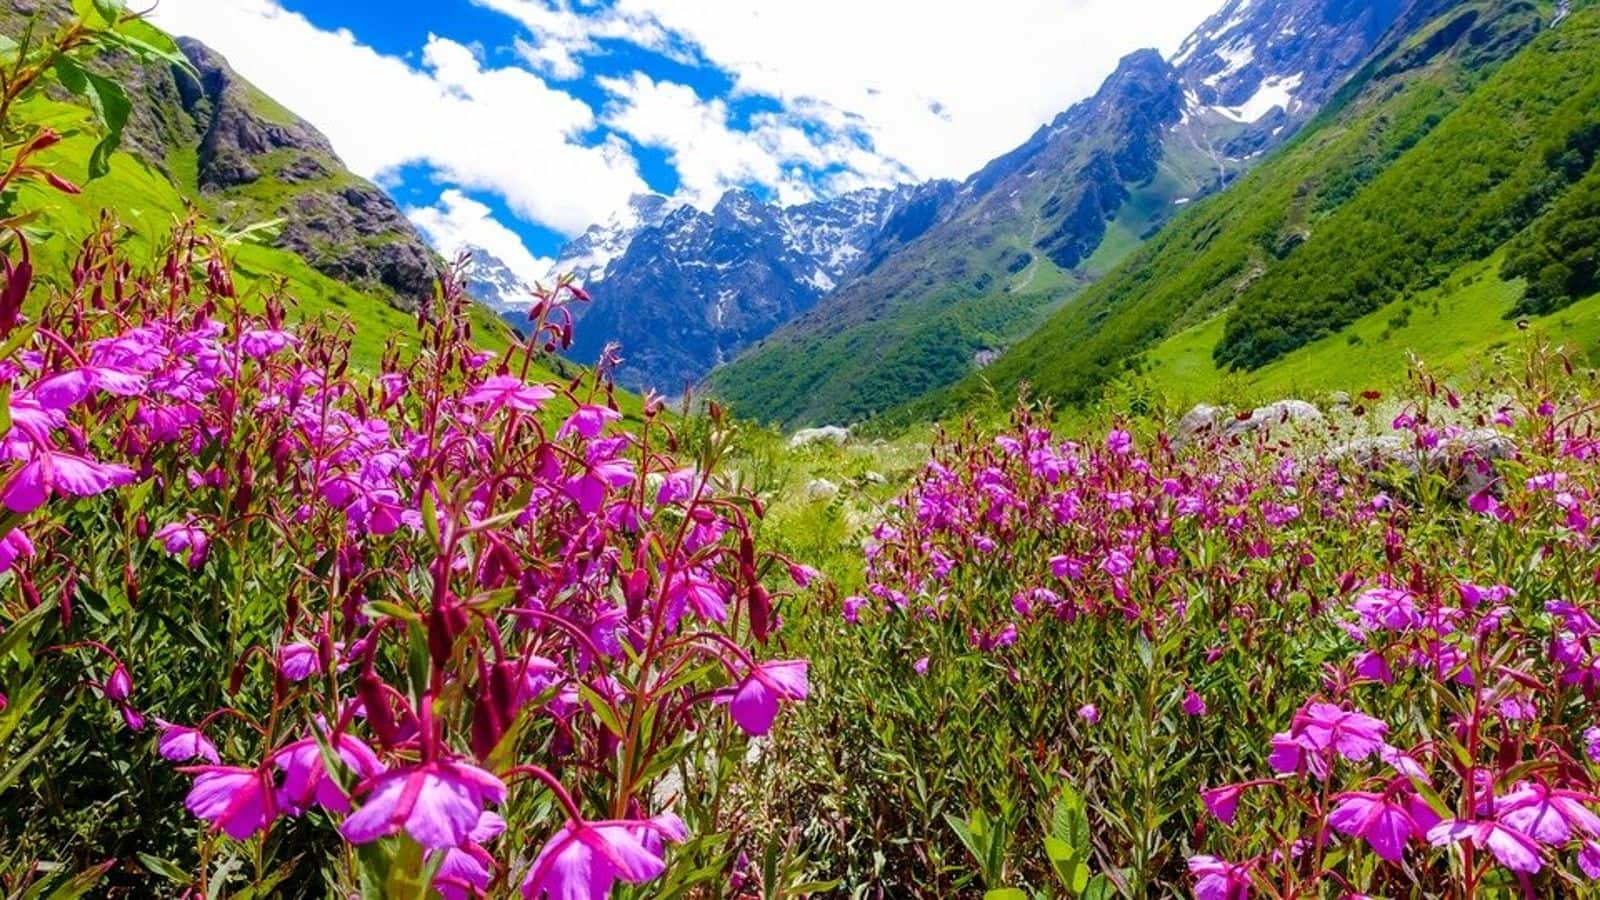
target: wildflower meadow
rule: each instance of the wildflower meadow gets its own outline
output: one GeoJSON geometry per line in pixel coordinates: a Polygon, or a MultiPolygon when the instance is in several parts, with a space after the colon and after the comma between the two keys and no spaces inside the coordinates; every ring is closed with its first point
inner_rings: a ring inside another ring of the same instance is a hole
{"type": "MultiPolygon", "coordinates": [[[[199,219],[129,225],[109,211],[56,278],[36,272],[29,209],[7,201],[0,304],[0,888],[7,897],[677,897],[1288,898],[1589,896],[1600,873],[1600,555],[1600,391],[1571,353],[1530,340],[1458,385],[1416,366],[1411,381],[1348,399],[1327,416],[1293,419],[1267,408],[1179,428],[1167,417],[1102,410],[1072,417],[1033,402],[940,425],[907,464],[836,500],[806,499],[786,472],[840,450],[792,447],[716,407],[626,396],[598,369],[559,364],[583,290],[567,281],[537,292],[526,329],[485,340],[453,270],[371,369],[353,365],[350,324],[301,314],[283,285],[238,280],[231,239],[199,219]],[[127,237],[157,227],[148,255],[127,237]]],[[[75,61],[103,52],[171,54],[111,7],[42,41],[4,80],[4,194],[73,195],[81,188],[41,160],[62,135],[26,117],[26,100],[62,83],[94,94],[113,134],[128,111],[75,61]]]]}

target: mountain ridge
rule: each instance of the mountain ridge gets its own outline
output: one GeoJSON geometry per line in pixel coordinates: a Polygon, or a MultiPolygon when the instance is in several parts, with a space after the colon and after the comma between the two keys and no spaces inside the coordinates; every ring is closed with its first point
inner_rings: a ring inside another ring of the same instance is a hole
{"type": "Polygon", "coordinates": [[[1424,21],[1441,0],[1388,0],[1374,5],[1334,0],[1231,0],[1195,32],[1170,62],[1148,49],[1125,57],[1097,93],[1063,112],[1018,148],[997,158],[961,184],[955,206],[915,247],[837,291],[706,380],[708,390],[740,412],[792,425],[864,419],[958,380],[1020,338],[1104,274],[1187,205],[1224,188],[1314,118],[1386,37],[1424,21]]]}

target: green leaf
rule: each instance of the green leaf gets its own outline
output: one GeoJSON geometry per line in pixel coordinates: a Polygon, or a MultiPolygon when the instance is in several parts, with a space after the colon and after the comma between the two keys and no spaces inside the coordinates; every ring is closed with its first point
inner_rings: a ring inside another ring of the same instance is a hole
{"type": "Polygon", "coordinates": [[[108,26],[114,26],[126,12],[126,8],[122,0],[93,0],[93,7],[108,26]]]}
{"type": "Polygon", "coordinates": [[[47,900],[75,900],[85,895],[94,888],[105,874],[115,863],[113,859],[103,862],[73,876],[49,895],[47,900]]]}
{"type": "Polygon", "coordinates": [[[29,767],[38,756],[53,743],[71,720],[71,715],[77,705],[76,700],[66,711],[58,715],[52,725],[40,739],[26,751],[14,758],[12,765],[0,775],[0,794],[4,793],[29,767]]]}
{"type": "Polygon", "coordinates": [[[169,860],[138,851],[136,856],[147,871],[161,876],[179,885],[188,885],[191,881],[190,875],[175,863],[169,860]]]}
{"type": "Polygon", "coordinates": [[[1029,900],[1028,895],[1022,890],[1018,888],[1000,888],[987,891],[983,896],[985,900],[1029,900]]]}

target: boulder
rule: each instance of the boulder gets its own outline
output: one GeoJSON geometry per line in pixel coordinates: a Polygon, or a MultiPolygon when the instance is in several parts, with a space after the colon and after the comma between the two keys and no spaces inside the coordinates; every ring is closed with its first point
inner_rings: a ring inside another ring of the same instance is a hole
{"type": "Polygon", "coordinates": [[[1176,427],[1174,437],[1180,445],[1217,429],[1227,417],[1226,411],[1219,407],[1206,404],[1198,404],[1180,419],[1176,427]]]}
{"type": "Polygon", "coordinates": [[[1477,428],[1443,438],[1434,447],[1418,452],[1408,436],[1397,434],[1360,438],[1328,450],[1324,458],[1333,461],[1347,461],[1373,469],[1401,468],[1413,474],[1443,472],[1451,478],[1457,494],[1470,495],[1492,485],[1495,480],[1494,463],[1514,457],[1517,445],[1512,437],[1492,428],[1477,428]]]}
{"type": "Polygon", "coordinates": [[[1253,433],[1261,428],[1322,419],[1322,414],[1315,406],[1304,401],[1293,399],[1285,399],[1254,409],[1247,418],[1235,418],[1223,425],[1223,435],[1230,436],[1253,433]]]}
{"type": "Polygon", "coordinates": [[[825,501],[830,500],[837,496],[840,489],[838,485],[826,479],[817,478],[810,481],[806,486],[806,495],[809,500],[818,501],[825,501]]]}
{"type": "Polygon", "coordinates": [[[816,428],[803,429],[796,432],[791,436],[788,446],[792,449],[797,449],[819,443],[830,443],[836,446],[843,446],[849,439],[850,433],[848,429],[840,426],[825,426],[816,428]]]}

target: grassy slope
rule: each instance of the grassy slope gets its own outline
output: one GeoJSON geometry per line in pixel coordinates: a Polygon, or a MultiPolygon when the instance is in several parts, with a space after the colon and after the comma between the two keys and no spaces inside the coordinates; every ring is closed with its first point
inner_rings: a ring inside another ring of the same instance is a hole
{"type": "MultiPolygon", "coordinates": [[[[190,210],[190,199],[198,192],[182,191],[159,170],[127,152],[116,153],[110,174],[92,182],[87,181],[86,160],[95,140],[81,108],[65,103],[34,101],[21,114],[69,135],[46,153],[48,165],[83,187],[82,194],[69,198],[47,188],[24,187],[19,208],[37,207],[46,211],[37,225],[51,234],[33,248],[44,281],[62,277],[69,268],[81,239],[88,233],[102,210],[111,210],[126,227],[126,239],[136,259],[150,255],[190,210]]],[[[302,321],[330,315],[349,320],[355,329],[353,363],[374,370],[389,337],[398,335],[403,345],[415,332],[415,319],[377,297],[353,289],[313,269],[295,253],[259,244],[241,243],[230,248],[236,280],[244,297],[281,282],[296,303],[294,314],[302,321]]],[[[498,351],[507,348],[509,335],[503,322],[485,310],[474,310],[475,333],[483,347],[498,351]]],[[[169,160],[177,179],[183,180],[182,159],[169,160]]],[[[638,411],[638,398],[629,396],[625,404],[630,412],[638,411]]],[[[559,377],[547,370],[544,377],[559,377]]]]}
{"type": "Polygon", "coordinates": [[[1464,268],[1445,284],[1367,314],[1340,333],[1324,337],[1252,372],[1233,372],[1220,367],[1211,355],[1223,332],[1224,317],[1218,316],[1175,335],[1149,351],[1141,381],[1172,409],[1181,410],[1199,402],[1224,402],[1245,406],[1291,396],[1313,398],[1331,391],[1357,392],[1370,388],[1389,388],[1402,381],[1415,358],[1440,375],[1466,375],[1497,364],[1501,352],[1541,338],[1574,351],[1581,362],[1600,364],[1600,296],[1588,298],[1549,316],[1526,321],[1526,331],[1506,317],[1522,294],[1523,284],[1498,278],[1502,257],[1498,255],[1464,268]]]}
{"type": "MultiPolygon", "coordinates": [[[[1341,236],[1325,227],[1327,218],[1403,164],[1438,166],[1439,160],[1421,155],[1433,135],[1483,82],[1521,78],[1571,87],[1571,60],[1596,51],[1600,20],[1593,10],[1582,10],[1556,35],[1547,35],[1503,71],[1467,65],[1452,54],[1388,77],[1376,77],[1374,68],[1275,157],[1224,192],[1186,210],[1109,277],[1090,289],[994,366],[943,395],[898,413],[907,418],[948,410],[983,395],[993,386],[1008,392],[1025,380],[1047,395],[1071,402],[1093,401],[1107,381],[1123,376],[1137,366],[1140,352],[1175,334],[1216,337],[1224,326],[1216,316],[1265,273],[1300,254],[1291,241],[1309,233],[1311,241],[1338,242],[1341,236]]],[[[1545,13],[1543,8],[1509,3],[1478,3],[1459,6],[1450,15],[1473,13],[1511,26],[1545,13]]],[[[1363,258],[1369,251],[1341,244],[1338,253],[1318,255],[1347,262],[1363,258]]],[[[1457,115],[1470,119],[1505,112],[1467,104],[1457,115]]],[[[1409,203],[1398,176],[1386,188],[1393,204],[1409,203]]],[[[1181,361],[1183,354],[1154,355],[1158,363],[1181,361]]],[[[1538,122],[1541,104],[1554,105],[1542,95],[1530,115],[1538,122]]],[[[1198,369],[1194,352],[1187,354],[1189,370],[1198,369]]],[[[1433,227],[1452,227],[1447,218],[1433,227]]]]}

